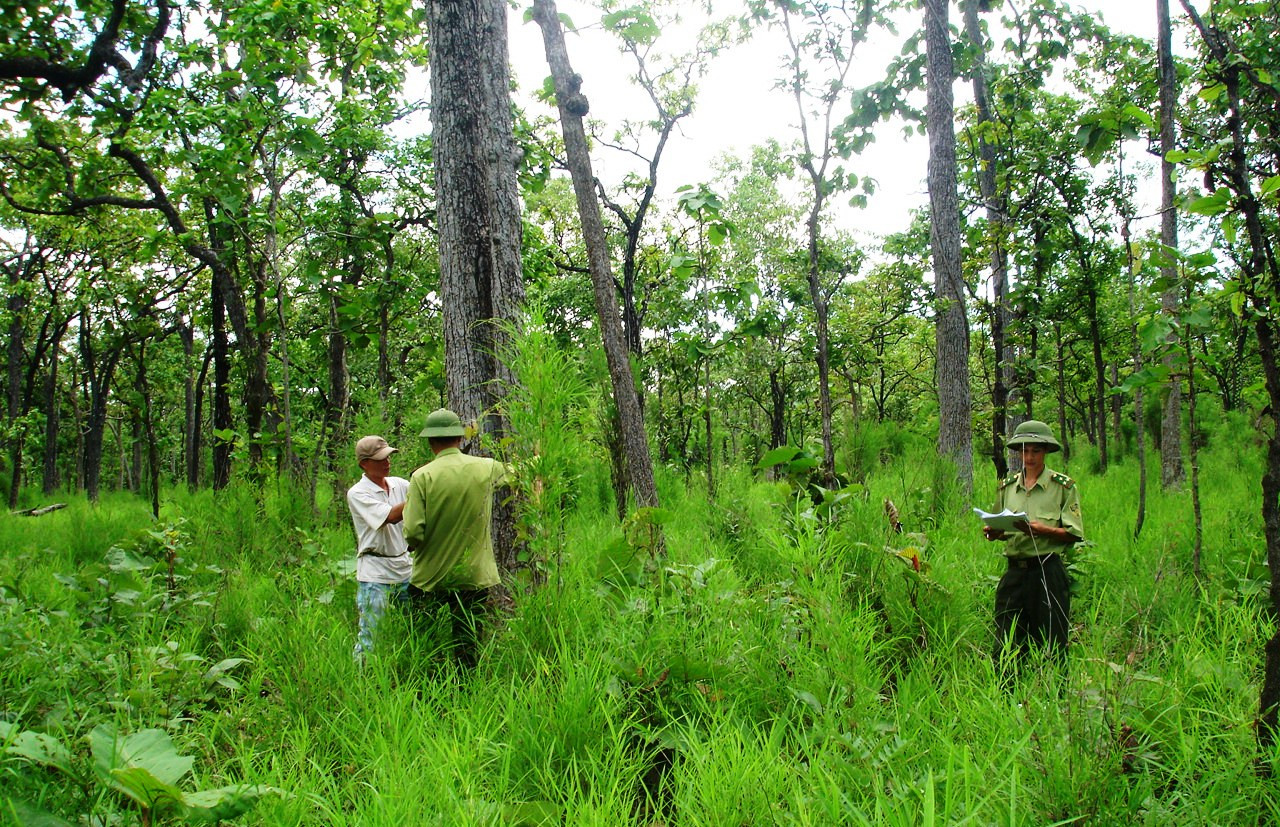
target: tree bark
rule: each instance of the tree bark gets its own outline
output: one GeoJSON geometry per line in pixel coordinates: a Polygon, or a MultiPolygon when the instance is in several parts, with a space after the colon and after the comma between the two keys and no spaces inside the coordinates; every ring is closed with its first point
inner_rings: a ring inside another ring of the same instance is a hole
{"type": "MultiPolygon", "coordinates": [[[[1165,248],[1167,263],[1161,264],[1161,275],[1166,284],[1161,299],[1162,314],[1175,319],[1179,312],[1178,268],[1171,257],[1178,245],[1176,199],[1176,167],[1166,156],[1176,148],[1175,115],[1177,100],[1177,80],[1173,57],[1169,0],[1157,0],[1157,41],[1160,108],[1161,196],[1161,243],[1165,248]]],[[[1165,490],[1180,486],[1184,479],[1184,473],[1181,444],[1181,381],[1175,370],[1174,350],[1178,335],[1172,331],[1169,336],[1170,350],[1163,363],[1171,372],[1161,423],[1161,483],[1165,490]]]]}
{"type": "Polygon", "coordinates": [[[93,504],[99,500],[103,444],[107,419],[107,406],[109,398],[109,391],[120,354],[118,346],[99,353],[101,343],[96,343],[87,311],[81,314],[80,349],[85,378],[89,388],[89,409],[85,417],[84,434],[84,482],[87,499],[93,504]]]}
{"type": "Polygon", "coordinates": [[[1267,762],[1280,736],[1280,577],[1275,573],[1280,572],[1280,353],[1277,349],[1276,329],[1271,319],[1271,303],[1280,290],[1280,272],[1262,218],[1262,207],[1252,188],[1253,170],[1249,167],[1241,87],[1242,61],[1233,60],[1233,51],[1220,28],[1206,26],[1189,0],[1179,0],[1217,64],[1219,77],[1225,88],[1226,115],[1224,124],[1230,144],[1222,169],[1245,225],[1248,253],[1241,258],[1241,288],[1254,309],[1254,326],[1269,404],[1270,431],[1267,438],[1267,457],[1261,481],[1261,511],[1270,579],[1267,620],[1272,633],[1264,645],[1264,673],[1260,692],[1257,732],[1260,770],[1264,775],[1273,776],[1276,769],[1267,762]]]}
{"type": "Polygon", "coordinates": [[[624,441],[629,486],[639,507],[657,507],[658,499],[642,411],[638,400],[611,275],[607,240],[593,188],[594,178],[582,119],[588,108],[588,102],[581,92],[582,78],[573,72],[565,46],[563,33],[553,0],[534,0],[534,17],[542,31],[545,51],[554,82],[569,166],[573,182],[587,252],[602,340],[624,441]]]}
{"type": "Polygon", "coordinates": [[[61,419],[60,414],[61,409],[58,398],[58,372],[60,361],[58,357],[62,335],[61,329],[51,343],[49,365],[45,380],[43,396],[46,420],[44,437],[45,447],[43,462],[43,494],[48,495],[55,491],[59,483],[57,461],[61,419]]]}
{"type": "Polygon", "coordinates": [[[988,222],[993,310],[991,317],[991,327],[994,361],[992,400],[992,458],[997,478],[1003,479],[1009,472],[1005,435],[1009,432],[1008,419],[1013,371],[1006,335],[1012,316],[1008,292],[1008,269],[1005,242],[1007,224],[1005,216],[1007,199],[1005,193],[998,190],[998,160],[995,146],[987,140],[987,129],[993,122],[989,97],[985,43],[978,18],[980,0],[962,0],[965,33],[974,51],[974,65],[972,81],[979,131],[978,156],[979,170],[978,179],[988,222]]]}
{"type": "Polygon", "coordinates": [[[6,416],[10,429],[9,455],[11,476],[8,499],[8,508],[13,511],[17,507],[21,486],[23,462],[23,444],[25,440],[25,426],[17,421],[22,415],[22,403],[23,369],[27,359],[25,341],[26,308],[28,303],[27,292],[21,285],[30,281],[31,273],[29,256],[22,256],[23,260],[8,271],[9,293],[7,307],[10,320],[7,341],[6,416]]]}
{"type": "Polygon", "coordinates": [[[961,256],[961,239],[954,126],[953,80],[954,76],[950,37],[948,0],[924,0],[927,61],[927,129],[929,141],[928,181],[931,222],[931,246],[937,304],[936,334],[939,413],[938,453],[953,462],[965,494],[972,492],[972,429],[969,381],[969,334],[961,256]]]}
{"type": "Polygon", "coordinates": [[[216,283],[219,277],[215,271],[212,285],[211,298],[212,342],[214,377],[212,423],[215,433],[212,440],[213,477],[212,484],[215,491],[222,490],[228,486],[230,479],[233,443],[216,433],[230,431],[233,426],[229,391],[230,373],[229,345],[226,327],[226,314],[223,296],[216,283]]]}
{"type": "MultiPolygon", "coordinates": [[[[508,428],[499,403],[515,377],[502,360],[512,336],[518,334],[525,295],[520,260],[521,221],[516,172],[517,152],[513,133],[507,48],[507,7],[501,0],[428,0],[427,13],[430,41],[430,64],[445,357],[450,407],[466,421],[476,421],[489,442],[472,442],[472,448],[483,454],[499,443],[508,428]]],[[[493,519],[495,554],[499,567],[508,573],[518,567],[513,501],[504,497],[495,505],[493,519]]]]}

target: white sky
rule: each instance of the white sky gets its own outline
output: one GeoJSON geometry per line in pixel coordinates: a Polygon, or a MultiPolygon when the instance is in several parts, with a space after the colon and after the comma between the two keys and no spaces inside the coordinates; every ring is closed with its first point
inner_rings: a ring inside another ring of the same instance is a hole
{"type": "MultiPolygon", "coordinates": [[[[750,43],[718,56],[701,84],[694,113],[684,120],[681,134],[673,136],[660,167],[660,195],[669,195],[678,185],[703,183],[713,178],[712,162],[727,152],[745,156],[750,148],[773,136],[785,144],[796,138],[794,100],[773,88],[779,72],[780,32],[766,31],[750,43]]],[[[927,143],[923,136],[904,138],[900,127],[884,123],[875,143],[846,165],[851,172],[877,179],[878,187],[866,209],[840,209],[831,222],[841,228],[875,236],[906,229],[910,210],[926,204],[925,174],[927,143]]],[[[579,0],[559,0],[558,7],[580,30],[565,36],[573,68],[584,78],[583,90],[592,105],[590,117],[614,127],[627,117],[644,117],[652,106],[632,81],[633,59],[617,51],[616,39],[598,27],[599,12],[579,0]]],[[[533,22],[523,23],[521,9],[516,9],[510,20],[509,38],[513,70],[522,90],[537,90],[548,73],[539,29],[533,22]]],[[[1146,37],[1155,35],[1155,0],[1085,0],[1074,5],[1098,14],[1111,28],[1146,37]]],[[[886,40],[859,47],[868,59],[861,76],[851,79],[851,86],[867,85],[882,76],[884,63],[899,46],[886,40]]],[[[596,146],[592,159],[596,175],[608,185],[619,181],[632,163],[615,151],[596,146]]],[[[956,82],[957,105],[969,99],[969,84],[956,82]]],[[[550,107],[532,102],[530,112],[551,114],[550,107]]],[[[952,25],[960,25],[959,12],[952,8],[952,25]]],[[[727,12],[739,6],[725,3],[727,12]]]]}

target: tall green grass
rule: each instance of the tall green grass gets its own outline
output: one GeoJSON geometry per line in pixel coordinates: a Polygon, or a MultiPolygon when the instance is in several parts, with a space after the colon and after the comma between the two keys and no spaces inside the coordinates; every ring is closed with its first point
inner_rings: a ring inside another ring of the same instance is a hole
{"type": "MultiPolygon", "coordinates": [[[[105,721],[125,732],[161,727],[195,760],[192,788],[264,783],[289,794],[265,798],[236,823],[269,825],[536,824],[612,825],[1255,824],[1280,817],[1275,786],[1254,774],[1256,702],[1266,621],[1258,592],[1261,531],[1255,505],[1260,458],[1217,432],[1203,458],[1206,579],[1191,576],[1190,496],[1151,490],[1144,533],[1133,538],[1137,469],[1127,460],[1098,477],[1082,450],[1067,469],[1081,487],[1089,543],[1074,555],[1073,641],[1066,667],[1032,666],[1006,687],[990,663],[992,590],[1002,568],[999,550],[981,540],[966,499],[923,445],[873,464],[830,522],[814,514],[810,499],[741,469],[726,469],[712,504],[696,479],[659,468],[668,555],[636,585],[601,577],[600,555],[620,539],[601,448],[585,437],[589,396],[567,393],[522,399],[528,417],[554,402],[564,429],[540,435],[546,497],[526,522],[550,576],[540,588],[517,584],[516,609],[492,632],[475,672],[460,672],[391,614],[376,653],[361,669],[351,658],[355,621],[349,528],[278,491],[168,492],[158,523],[142,501],[116,495],[37,518],[0,518],[0,716],[20,728],[51,735],[71,748],[79,785],[15,757],[0,762],[0,790],[72,822],[141,823],[129,803],[93,782],[84,736],[105,721]],[[905,534],[889,529],[883,500],[898,507],[905,534]],[[171,589],[166,548],[175,551],[171,589]]],[[[993,495],[980,483],[973,502],[986,506],[993,495]]],[[[566,363],[548,381],[578,370],[566,363]]]]}

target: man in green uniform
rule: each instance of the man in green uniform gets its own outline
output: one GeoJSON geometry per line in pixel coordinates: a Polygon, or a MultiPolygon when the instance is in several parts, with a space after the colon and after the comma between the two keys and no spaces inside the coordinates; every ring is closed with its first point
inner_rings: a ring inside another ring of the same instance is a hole
{"type": "Polygon", "coordinates": [[[414,559],[408,592],[415,615],[433,615],[445,608],[451,620],[455,653],[460,663],[470,668],[476,662],[479,616],[486,610],[490,588],[500,583],[492,545],[491,520],[494,488],[508,478],[508,466],[493,459],[466,455],[459,448],[466,430],[457,414],[444,408],[430,413],[421,435],[427,437],[435,459],[412,474],[403,515],[403,532],[414,559]]]}
{"type": "Polygon", "coordinates": [[[1062,449],[1047,424],[1032,419],[1019,425],[1006,445],[1021,452],[1023,471],[1006,477],[998,488],[994,511],[1007,510],[1028,515],[1011,534],[984,526],[984,536],[990,541],[1006,540],[1007,569],[996,589],[995,609],[997,658],[1006,651],[1024,655],[1034,646],[1047,646],[1055,656],[1065,656],[1069,629],[1069,581],[1062,555],[1084,537],[1078,487],[1072,479],[1045,466],[1045,455],[1062,449]]]}

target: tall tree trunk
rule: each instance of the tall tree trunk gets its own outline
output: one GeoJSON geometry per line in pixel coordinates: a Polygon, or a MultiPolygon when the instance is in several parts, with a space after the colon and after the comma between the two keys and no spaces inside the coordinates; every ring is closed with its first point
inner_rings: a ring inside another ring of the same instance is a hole
{"type": "MultiPolygon", "coordinates": [[[[507,8],[503,0],[428,0],[433,133],[437,179],[440,261],[446,366],[450,407],[466,421],[478,420],[491,445],[498,445],[508,427],[499,404],[514,376],[502,360],[512,334],[519,330],[525,298],[520,261],[521,218],[515,165],[517,152],[513,133],[507,47],[507,8]]],[[[498,566],[508,573],[518,566],[513,502],[502,497],[494,508],[493,535],[498,566]]]]}
{"type": "Polygon", "coordinates": [[[61,417],[61,408],[58,397],[58,374],[60,362],[59,355],[62,332],[59,332],[52,342],[49,351],[49,365],[45,381],[43,394],[45,417],[43,472],[42,490],[45,495],[52,495],[59,484],[57,464],[61,417]]]}
{"type": "Polygon", "coordinates": [[[554,0],[534,0],[534,17],[542,31],[545,51],[554,82],[565,145],[586,247],[593,286],[596,311],[624,442],[629,486],[638,507],[657,507],[658,498],[642,411],[636,391],[610,270],[609,250],[599,206],[593,192],[594,178],[582,119],[588,109],[587,99],[581,93],[582,78],[574,73],[570,64],[554,0]]]}
{"type": "Polygon", "coordinates": [[[212,331],[212,344],[214,375],[212,425],[214,430],[212,451],[213,467],[213,490],[218,491],[227,487],[230,481],[233,442],[224,436],[233,429],[230,399],[230,369],[229,346],[226,327],[226,315],[222,292],[216,286],[219,277],[215,272],[211,301],[212,331]]]}
{"type": "MultiPolygon", "coordinates": [[[[1175,117],[1177,101],[1177,80],[1173,57],[1169,0],[1157,0],[1157,45],[1159,74],[1161,181],[1161,244],[1166,248],[1165,263],[1161,265],[1161,274],[1166,285],[1161,298],[1162,314],[1175,319],[1179,312],[1178,269],[1171,256],[1178,246],[1175,164],[1166,158],[1176,148],[1175,117]]],[[[1173,348],[1176,344],[1177,332],[1170,332],[1169,339],[1171,347],[1163,362],[1171,374],[1161,420],[1161,482],[1164,489],[1176,488],[1184,479],[1181,443],[1181,381],[1177,375],[1173,348]]]]}
{"type": "Polygon", "coordinates": [[[1219,75],[1225,88],[1228,111],[1226,122],[1230,145],[1223,168],[1246,230],[1248,253],[1241,262],[1241,288],[1255,311],[1254,326],[1269,404],[1270,430],[1267,441],[1266,462],[1261,481],[1261,510],[1270,576],[1268,618],[1272,633],[1264,645],[1264,667],[1257,731],[1261,772],[1272,777],[1276,769],[1268,763],[1280,735],[1280,575],[1280,466],[1280,354],[1277,350],[1276,330],[1271,318],[1272,303],[1280,291],[1280,273],[1262,218],[1262,207],[1252,188],[1253,170],[1249,167],[1241,94],[1241,63],[1232,59],[1232,50],[1220,30],[1206,26],[1189,0],[1181,0],[1181,5],[1195,25],[1218,66],[1219,75]]]}
{"type": "Polygon", "coordinates": [[[198,455],[197,386],[194,374],[194,327],[184,315],[179,319],[178,332],[183,348],[184,399],[183,458],[186,479],[189,490],[194,490],[198,484],[198,474],[193,470],[199,467],[195,459],[198,455]]]}
{"type": "Polygon", "coordinates": [[[1197,410],[1194,349],[1191,344],[1191,337],[1187,334],[1183,339],[1187,361],[1188,405],[1188,421],[1189,435],[1188,448],[1190,468],[1190,480],[1193,512],[1194,538],[1192,557],[1194,575],[1199,579],[1202,574],[1202,555],[1203,527],[1199,480],[1198,447],[1196,438],[1197,420],[1197,410]]]}
{"type": "Polygon", "coordinates": [[[9,489],[8,504],[10,511],[17,508],[21,486],[23,461],[23,444],[25,440],[25,424],[20,424],[19,419],[22,415],[22,392],[24,367],[27,361],[25,339],[27,292],[21,286],[30,279],[29,256],[23,256],[23,262],[8,270],[9,292],[7,307],[10,321],[7,340],[6,417],[10,429],[9,444],[9,455],[11,476],[9,489]]]}
{"type": "Polygon", "coordinates": [[[1066,355],[1064,351],[1061,327],[1060,321],[1054,321],[1053,328],[1055,339],[1055,352],[1056,380],[1058,411],[1058,436],[1062,443],[1062,451],[1065,462],[1070,459],[1071,450],[1067,432],[1067,407],[1065,369],[1066,355]]]}
{"type": "Polygon", "coordinates": [[[961,239],[954,126],[953,82],[954,76],[949,27],[949,0],[924,0],[927,61],[927,129],[929,141],[928,186],[930,196],[931,244],[937,306],[936,340],[939,411],[939,454],[953,461],[965,494],[972,492],[972,425],[969,380],[969,334],[961,256],[961,239]]]}
{"type": "Polygon", "coordinates": [[[979,129],[979,184],[984,202],[988,225],[993,307],[991,326],[994,360],[992,399],[992,458],[997,477],[1004,478],[1009,472],[1005,435],[1009,433],[1008,414],[1013,366],[1006,339],[1006,333],[1012,314],[1008,293],[1008,269],[1005,242],[1007,227],[1005,216],[1006,196],[998,188],[998,160],[995,146],[987,138],[987,129],[993,122],[988,92],[986,51],[978,16],[980,0],[963,0],[962,7],[966,37],[974,51],[974,64],[972,82],[979,129]]]}
{"type": "Polygon", "coordinates": [[[147,480],[153,517],[158,519],[160,506],[160,460],[157,440],[154,427],[153,407],[146,361],[146,342],[140,342],[137,351],[137,389],[142,398],[141,417],[142,437],[145,444],[147,480]]]}
{"type": "MultiPolygon", "coordinates": [[[[337,517],[346,509],[345,491],[349,484],[349,447],[352,441],[348,412],[350,405],[350,376],[347,359],[347,339],[340,326],[341,317],[339,313],[340,299],[336,292],[329,295],[328,376],[329,380],[328,403],[325,410],[325,425],[322,429],[328,436],[326,447],[327,462],[332,491],[331,509],[337,517]]],[[[347,267],[343,270],[349,272],[351,268],[347,267]]]]}
{"type": "Polygon", "coordinates": [[[99,500],[104,437],[107,423],[107,410],[110,388],[120,353],[119,348],[112,348],[103,353],[99,352],[100,342],[95,343],[87,312],[81,315],[80,346],[82,362],[89,391],[89,407],[84,422],[84,475],[86,496],[92,504],[99,500]]]}
{"type": "MultiPolygon", "coordinates": [[[[1095,380],[1097,445],[1099,450],[1099,464],[1100,472],[1105,474],[1108,466],[1108,450],[1106,413],[1107,385],[1102,348],[1102,337],[1098,303],[1100,289],[1097,279],[1097,274],[1088,263],[1084,262],[1085,254],[1081,243],[1081,254],[1082,266],[1086,268],[1084,274],[1086,281],[1086,309],[1090,334],[1095,380]]],[[[1080,235],[1076,234],[1077,241],[1082,242],[1080,235]]]]}
{"type": "MultiPolygon", "coordinates": [[[[1139,537],[1145,521],[1147,481],[1145,431],[1144,390],[1138,386],[1135,390],[1134,407],[1134,420],[1136,451],[1139,473],[1139,486],[1133,537],[1139,537]]],[[[1133,252],[1130,235],[1129,220],[1126,216],[1122,225],[1122,236],[1126,249],[1126,270],[1128,274],[1128,303],[1130,318],[1130,333],[1132,344],[1133,369],[1136,373],[1143,370],[1143,354],[1137,326],[1136,297],[1133,252]]]]}

